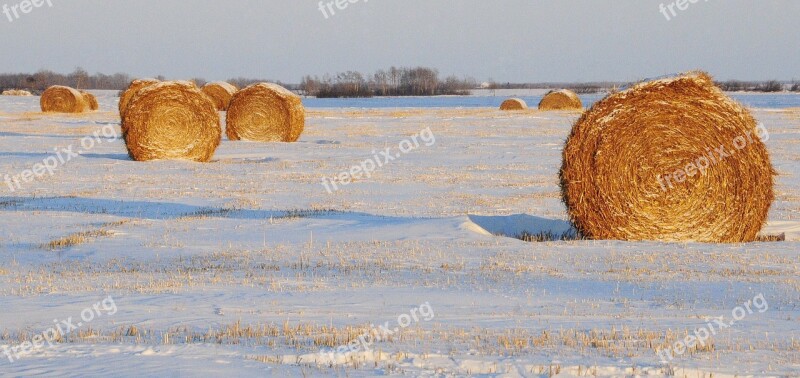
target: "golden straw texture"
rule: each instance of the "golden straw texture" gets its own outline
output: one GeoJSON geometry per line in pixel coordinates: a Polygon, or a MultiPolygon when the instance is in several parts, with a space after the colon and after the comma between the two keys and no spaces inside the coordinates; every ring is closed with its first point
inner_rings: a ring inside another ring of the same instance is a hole
{"type": "Polygon", "coordinates": [[[638,84],[627,90],[610,95],[596,104],[577,121],[566,143],[560,175],[563,197],[573,223],[584,236],[595,239],[718,242],[753,242],[765,223],[773,198],[774,171],[763,139],[768,139],[768,131],[754,119],[746,109],[726,96],[704,72],[692,72],[677,77],[638,84]]]}
{"type": "Polygon", "coordinates": [[[231,100],[232,96],[236,93],[237,89],[235,86],[226,82],[212,82],[203,86],[202,90],[206,95],[210,97],[215,104],[218,110],[223,111],[227,110],[231,100]]]}
{"type": "Polygon", "coordinates": [[[96,97],[92,94],[84,91],[80,91],[80,92],[84,98],[84,100],[88,105],[90,110],[94,111],[99,109],[99,105],[97,100],[96,97]]]}
{"type": "Polygon", "coordinates": [[[124,138],[131,158],[138,161],[178,159],[205,162],[210,160],[221,141],[221,133],[220,119],[212,101],[193,85],[189,82],[163,82],[141,89],[128,105],[123,118],[124,138]]]}
{"type": "Polygon", "coordinates": [[[504,101],[500,106],[500,110],[524,110],[529,109],[525,101],[521,99],[516,98],[512,98],[504,101]]]}
{"type": "Polygon", "coordinates": [[[119,111],[121,119],[123,117],[126,109],[130,101],[139,90],[150,85],[154,84],[159,83],[159,80],[153,79],[137,79],[132,81],[128,87],[123,93],[120,97],[119,106],[119,111]]]}
{"type": "Polygon", "coordinates": [[[43,112],[74,113],[81,113],[89,110],[89,105],[85,100],[83,95],[78,91],[72,88],[63,86],[52,86],[43,92],[40,101],[41,108],[43,112]]]}
{"type": "Polygon", "coordinates": [[[250,86],[237,92],[232,99],[227,114],[227,125],[226,134],[230,140],[241,140],[271,142],[294,142],[298,140],[304,128],[305,118],[305,112],[300,97],[278,85],[266,83],[258,83],[250,86]]]}
{"type": "Polygon", "coordinates": [[[557,91],[551,91],[546,94],[538,105],[539,110],[549,111],[550,110],[580,110],[584,108],[578,95],[570,90],[559,90],[557,91]]]}

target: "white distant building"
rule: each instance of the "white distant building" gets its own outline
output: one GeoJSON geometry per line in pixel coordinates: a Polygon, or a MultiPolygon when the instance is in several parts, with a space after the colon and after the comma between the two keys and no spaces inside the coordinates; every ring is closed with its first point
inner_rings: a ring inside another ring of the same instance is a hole
{"type": "Polygon", "coordinates": [[[491,83],[487,82],[484,82],[480,84],[480,88],[483,89],[487,89],[491,87],[491,83]]]}

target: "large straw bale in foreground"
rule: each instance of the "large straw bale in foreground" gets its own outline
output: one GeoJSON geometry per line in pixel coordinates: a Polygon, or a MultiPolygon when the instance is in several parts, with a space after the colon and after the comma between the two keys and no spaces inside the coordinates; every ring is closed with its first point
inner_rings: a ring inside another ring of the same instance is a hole
{"type": "Polygon", "coordinates": [[[236,93],[237,89],[235,86],[226,82],[212,82],[203,86],[202,90],[206,95],[210,97],[215,104],[218,110],[223,111],[228,109],[232,96],[236,93]]]}
{"type": "Polygon", "coordinates": [[[562,194],[573,223],[586,237],[597,239],[719,242],[753,242],[765,223],[773,198],[773,167],[762,139],[767,140],[769,134],[746,110],[719,90],[707,74],[698,72],[636,85],[627,90],[613,94],[596,104],[576,122],[565,146],[561,174],[562,194]]]}
{"type": "Polygon", "coordinates": [[[176,159],[205,162],[210,160],[221,141],[221,132],[220,119],[213,102],[190,82],[163,82],[141,89],[128,105],[123,118],[123,127],[126,131],[124,135],[127,148],[132,159],[139,161],[176,159]]]}
{"type": "Polygon", "coordinates": [[[305,112],[300,97],[288,90],[278,85],[267,83],[258,83],[250,86],[237,92],[232,99],[227,114],[227,125],[226,134],[230,140],[241,140],[271,142],[294,142],[298,140],[304,128],[305,112]]]}
{"type": "Polygon", "coordinates": [[[563,89],[565,90],[551,91],[546,94],[540,102],[538,106],[539,110],[547,111],[552,110],[581,110],[583,106],[581,99],[576,93],[569,90],[563,89]]]}
{"type": "Polygon", "coordinates": [[[84,98],[84,100],[87,104],[89,106],[89,110],[90,110],[94,111],[99,109],[99,105],[97,100],[96,97],[92,94],[84,91],[80,91],[80,92],[84,98]]]}
{"type": "Polygon", "coordinates": [[[159,83],[161,81],[154,79],[136,79],[131,82],[128,87],[123,93],[120,97],[119,105],[119,109],[120,117],[122,118],[128,105],[130,101],[139,90],[148,86],[159,83]]]}
{"type": "Polygon", "coordinates": [[[500,110],[524,110],[528,109],[527,103],[523,100],[518,98],[512,98],[504,101],[500,106],[500,110]]]}
{"type": "Polygon", "coordinates": [[[90,110],[89,105],[85,100],[83,95],[78,90],[64,86],[51,86],[43,92],[40,101],[41,111],[46,112],[71,113],[81,113],[90,110]]]}

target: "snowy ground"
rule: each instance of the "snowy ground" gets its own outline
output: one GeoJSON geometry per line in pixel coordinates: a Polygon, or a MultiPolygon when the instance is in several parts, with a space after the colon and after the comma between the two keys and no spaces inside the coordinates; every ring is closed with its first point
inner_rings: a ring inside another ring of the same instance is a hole
{"type": "Polygon", "coordinates": [[[101,95],[101,111],[87,116],[38,114],[38,98],[0,97],[0,175],[18,175],[66,149],[82,153],[18,188],[0,184],[0,375],[91,376],[337,375],[490,376],[510,377],[668,375],[699,377],[800,375],[800,147],[800,110],[755,110],[755,115],[772,132],[768,145],[780,175],[768,234],[787,234],[787,242],[722,245],[568,241],[529,243],[510,237],[525,232],[569,232],[557,185],[561,146],[578,113],[503,113],[490,109],[308,110],[307,130],[298,144],[267,144],[223,141],[212,163],[164,162],[132,163],[117,133],[116,97],[101,95]],[[395,159],[362,179],[329,193],[322,182],[387,149],[395,159]],[[657,353],[699,329],[714,330],[707,340],[664,364],[657,353]],[[350,353],[318,353],[347,344],[386,322],[392,335],[350,353]],[[56,341],[37,338],[57,323],[72,332],[56,341]],[[399,144],[417,135],[417,149],[402,154],[399,144]],[[746,314],[731,326],[737,307],[746,314]],[[93,146],[81,139],[98,133],[93,146]]]}

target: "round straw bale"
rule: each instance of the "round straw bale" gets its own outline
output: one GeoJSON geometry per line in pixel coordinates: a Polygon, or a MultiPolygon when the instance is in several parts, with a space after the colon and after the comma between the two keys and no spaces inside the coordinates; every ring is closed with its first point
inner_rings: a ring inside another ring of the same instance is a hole
{"type": "Polygon", "coordinates": [[[79,91],[69,87],[61,86],[51,86],[43,92],[40,101],[41,108],[43,112],[76,113],[81,113],[89,110],[89,105],[85,100],[83,96],[79,91]]]}
{"type": "Polygon", "coordinates": [[[29,97],[34,95],[30,92],[26,90],[6,90],[2,92],[3,97],[4,96],[18,96],[29,97]]]}
{"type": "Polygon", "coordinates": [[[218,110],[223,111],[228,109],[232,96],[236,93],[237,89],[235,86],[226,82],[213,82],[205,84],[202,88],[203,93],[210,97],[215,104],[218,110]]]}
{"type": "Polygon", "coordinates": [[[773,198],[773,169],[768,152],[762,140],[768,139],[768,131],[754,119],[747,110],[724,94],[706,73],[692,72],[675,77],[638,84],[627,90],[610,95],[596,104],[577,121],[566,143],[560,175],[563,198],[575,227],[585,236],[594,239],[718,242],[753,242],[765,223],[773,198]]]}
{"type": "Polygon", "coordinates": [[[230,140],[242,140],[272,142],[294,142],[298,140],[304,128],[305,112],[300,97],[288,90],[278,85],[267,83],[258,83],[250,86],[237,92],[232,99],[227,114],[227,125],[226,134],[230,140]]]}
{"type": "Polygon", "coordinates": [[[123,93],[120,97],[119,106],[119,110],[121,118],[123,117],[128,104],[132,98],[139,90],[143,88],[160,82],[159,80],[153,79],[136,79],[131,82],[128,87],[123,93]]]}
{"type": "Polygon", "coordinates": [[[97,100],[95,96],[92,94],[84,91],[80,91],[85,100],[88,105],[90,110],[94,111],[99,109],[99,105],[97,100]]]}
{"type": "Polygon", "coordinates": [[[504,101],[500,106],[500,110],[524,110],[529,109],[525,101],[521,99],[517,98],[512,98],[504,101]]]}
{"type": "Polygon", "coordinates": [[[560,90],[556,91],[551,91],[546,94],[538,105],[539,110],[549,111],[550,110],[579,110],[583,108],[581,100],[577,94],[569,90],[560,90]]]}
{"type": "Polygon", "coordinates": [[[212,101],[193,85],[188,82],[162,82],[141,89],[129,102],[122,121],[125,130],[124,137],[129,154],[135,161],[166,160],[172,159],[205,162],[210,160],[221,141],[221,133],[220,119],[212,101]]]}

